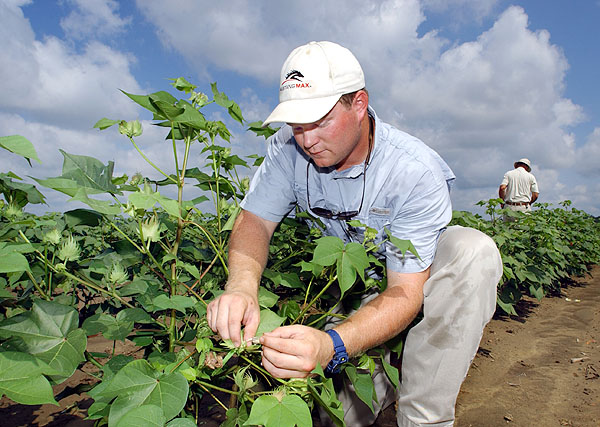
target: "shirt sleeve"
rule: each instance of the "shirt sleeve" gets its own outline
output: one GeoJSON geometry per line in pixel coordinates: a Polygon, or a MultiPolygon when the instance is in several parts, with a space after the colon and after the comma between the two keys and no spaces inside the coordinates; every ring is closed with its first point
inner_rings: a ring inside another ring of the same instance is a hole
{"type": "Polygon", "coordinates": [[[274,222],[278,222],[289,213],[296,203],[293,186],[296,145],[289,126],[285,126],[267,140],[267,152],[263,162],[252,178],[249,190],[241,204],[242,208],[264,219],[274,222]]]}
{"type": "Polygon", "coordinates": [[[402,255],[401,251],[390,242],[386,242],[386,258],[387,268],[395,272],[408,273],[421,272],[430,266],[433,261],[439,236],[452,218],[452,207],[446,181],[434,171],[427,170],[415,184],[410,194],[399,210],[395,213],[395,217],[392,221],[390,231],[393,236],[402,239],[410,240],[420,257],[408,252],[402,255]]]}
{"type": "Polygon", "coordinates": [[[531,186],[531,192],[534,193],[539,193],[537,181],[534,175],[532,175],[531,186]]]}
{"type": "Polygon", "coordinates": [[[508,174],[504,174],[502,181],[500,185],[508,185],[509,180],[508,178],[508,174]]]}

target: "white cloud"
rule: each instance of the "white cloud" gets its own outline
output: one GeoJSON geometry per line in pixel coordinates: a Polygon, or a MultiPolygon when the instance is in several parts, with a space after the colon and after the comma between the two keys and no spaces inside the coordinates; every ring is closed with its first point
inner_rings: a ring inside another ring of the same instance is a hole
{"type": "MultiPolygon", "coordinates": [[[[95,157],[106,163],[110,160],[117,160],[132,147],[122,136],[109,131],[102,133],[92,128],[95,122],[104,116],[111,118],[136,119],[140,109],[117,89],[139,93],[140,87],[129,70],[133,58],[96,41],[90,41],[78,52],[71,44],[53,36],[37,40],[29,22],[19,8],[29,2],[4,2],[0,3],[0,38],[5,41],[0,54],[0,94],[0,135],[20,134],[28,138],[34,145],[43,164],[33,163],[32,169],[15,155],[0,155],[0,171],[12,170],[23,178],[29,175],[41,178],[60,175],[63,161],[59,148],[71,153],[95,157]]],[[[64,197],[51,196],[49,200],[64,204],[64,197]]],[[[41,190],[46,194],[52,194],[51,190],[41,190]]],[[[53,210],[63,206],[51,206],[53,210]]]]}
{"type": "Polygon", "coordinates": [[[219,5],[180,0],[167,10],[159,0],[137,1],[138,8],[156,25],[161,38],[167,45],[176,49],[200,72],[223,69],[273,84],[273,94],[282,62],[293,47],[311,40],[334,40],[350,48],[359,59],[364,68],[373,104],[382,118],[418,136],[441,153],[459,177],[459,188],[472,192],[472,203],[465,198],[461,206],[476,202],[480,194],[495,197],[499,180],[516,159],[527,156],[546,173],[560,179],[560,170],[573,166],[576,158],[574,135],[568,129],[585,119],[582,108],[563,96],[568,62],[560,48],[551,43],[549,31],[533,31],[528,28],[528,17],[523,8],[517,6],[509,7],[496,19],[494,25],[474,40],[456,45],[443,38],[434,30],[420,37],[418,29],[429,10],[454,16],[458,13],[480,19],[493,13],[498,1],[455,0],[442,2],[438,0],[389,0],[375,3],[356,0],[341,2],[308,0],[302,3],[263,2],[258,4],[242,0],[234,1],[226,11],[219,5]]]}
{"type": "Polygon", "coordinates": [[[459,187],[493,187],[515,160],[525,156],[549,170],[573,166],[575,152],[573,138],[566,128],[578,123],[583,117],[581,108],[562,96],[565,72],[569,64],[559,48],[549,43],[549,35],[546,31],[532,32],[527,27],[527,16],[520,7],[511,7],[504,12],[490,29],[482,34],[474,41],[453,46],[442,52],[436,60],[424,63],[422,68],[414,71],[403,65],[394,67],[394,62],[401,64],[407,62],[390,55],[382,61],[386,70],[394,70],[383,79],[378,79],[374,102],[384,117],[421,137],[441,153],[459,177],[459,187]]]}
{"type": "MultiPolygon", "coordinates": [[[[334,40],[350,48],[363,64],[372,102],[381,118],[412,133],[440,152],[460,178],[454,195],[455,207],[468,210],[479,200],[494,197],[503,174],[519,157],[531,158],[546,201],[560,201],[576,193],[578,202],[593,206],[596,201],[569,183],[564,171],[575,166],[588,177],[600,174],[594,161],[600,151],[600,131],[596,130],[584,146],[578,148],[571,128],[585,118],[581,107],[564,97],[565,77],[569,65],[563,51],[551,42],[549,31],[530,31],[525,9],[511,6],[496,18],[493,26],[465,44],[445,39],[435,30],[423,35],[418,30],[429,12],[478,20],[494,15],[498,0],[385,0],[377,2],[307,0],[303,3],[233,0],[225,7],[220,2],[137,0],[137,7],[151,24],[166,47],[179,53],[203,81],[228,79],[229,87],[240,88],[239,102],[247,120],[261,120],[273,109],[280,66],[291,49],[310,40],[334,40]]],[[[144,94],[130,68],[136,59],[97,40],[117,33],[125,37],[136,36],[114,0],[66,0],[73,10],[60,22],[68,36],[64,39],[51,36],[39,41],[19,7],[30,2],[13,0],[0,3],[0,36],[5,41],[0,56],[0,134],[21,133],[44,144],[44,154],[55,171],[45,176],[57,175],[62,160],[56,148],[83,150],[105,161],[115,157],[117,171],[151,173],[121,135],[89,130],[100,117],[135,119],[140,110],[116,88],[144,94]]],[[[165,146],[156,128],[145,126],[144,138],[148,138],[147,153],[170,171],[165,146]]],[[[262,141],[236,128],[232,142],[242,155],[263,151],[262,141]]]]}
{"type": "Polygon", "coordinates": [[[576,158],[577,158],[576,167],[577,171],[586,177],[591,178],[600,178],[600,127],[594,129],[593,133],[588,138],[586,144],[577,149],[577,153],[576,158]]]}
{"type": "Polygon", "coordinates": [[[92,41],[86,44],[82,52],[77,52],[65,42],[55,37],[48,37],[42,41],[36,40],[29,22],[23,15],[21,9],[0,4],[2,20],[0,24],[0,38],[6,41],[0,53],[0,91],[3,95],[0,99],[0,111],[18,112],[36,121],[83,129],[91,129],[94,123],[103,116],[111,116],[115,118],[134,118],[138,111],[134,104],[119,92],[118,88],[137,93],[140,89],[130,70],[132,58],[101,43],[92,41]]]}
{"type": "Polygon", "coordinates": [[[490,15],[498,3],[498,0],[422,0],[422,3],[425,10],[432,11],[436,13],[450,13],[453,19],[448,20],[455,25],[466,22],[470,19],[474,19],[478,21],[490,15]]]}
{"type": "Polygon", "coordinates": [[[67,0],[66,3],[72,5],[74,8],[69,15],[60,21],[61,26],[69,38],[79,39],[91,36],[96,38],[108,36],[113,37],[125,31],[126,27],[130,24],[132,18],[123,18],[117,14],[119,3],[114,0],[67,0]]]}

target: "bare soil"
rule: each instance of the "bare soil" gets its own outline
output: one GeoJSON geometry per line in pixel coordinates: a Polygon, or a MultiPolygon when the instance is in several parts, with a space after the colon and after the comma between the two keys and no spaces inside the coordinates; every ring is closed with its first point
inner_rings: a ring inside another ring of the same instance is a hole
{"type": "MultiPolygon", "coordinates": [[[[498,313],[486,328],[479,349],[459,395],[456,408],[456,427],[537,426],[570,426],[577,427],[600,426],[600,266],[595,266],[588,277],[578,279],[563,289],[560,295],[546,297],[541,301],[525,297],[517,308],[518,316],[509,317],[498,313]]],[[[84,392],[60,399],[60,407],[49,405],[26,406],[14,404],[5,397],[0,402],[0,425],[5,427],[24,426],[62,426],[75,427],[92,426],[94,422],[83,420],[92,401],[84,392]]],[[[85,374],[79,374],[54,389],[58,394],[66,388],[93,383],[93,378],[85,374]]],[[[221,411],[207,407],[200,425],[217,426],[224,420],[221,411]]],[[[379,418],[376,425],[380,427],[395,426],[394,408],[389,408],[379,418]]],[[[98,341],[96,351],[113,351],[105,343],[98,341]]],[[[117,353],[129,350],[117,348],[117,353]]]]}

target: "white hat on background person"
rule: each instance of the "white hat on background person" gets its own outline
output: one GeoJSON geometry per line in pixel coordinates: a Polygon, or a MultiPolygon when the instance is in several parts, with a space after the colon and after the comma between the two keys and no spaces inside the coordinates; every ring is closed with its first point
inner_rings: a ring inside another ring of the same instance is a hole
{"type": "Polygon", "coordinates": [[[531,165],[530,160],[526,158],[521,158],[523,159],[520,159],[514,163],[514,167],[517,168],[517,166],[519,163],[525,165],[527,171],[530,172],[531,172],[531,165]]]}
{"type": "Polygon", "coordinates": [[[327,114],[344,94],[351,93],[365,88],[364,73],[357,59],[349,50],[335,43],[326,41],[316,42],[314,41],[293,50],[285,61],[280,74],[279,103],[273,111],[264,122],[263,126],[275,122],[304,124],[317,121],[327,114]]]}

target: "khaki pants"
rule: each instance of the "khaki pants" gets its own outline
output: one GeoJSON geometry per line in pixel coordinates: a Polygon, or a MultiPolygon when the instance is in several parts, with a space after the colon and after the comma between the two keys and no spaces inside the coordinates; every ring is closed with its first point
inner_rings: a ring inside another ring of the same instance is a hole
{"type": "Polygon", "coordinates": [[[380,366],[373,376],[379,404],[373,402],[375,413],[358,398],[350,385],[339,392],[338,397],[343,404],[346,426],[351,427],[373,425],[381,410],[398,401],[397,426],[453,426],[456,399],[471,363],[476,353],[485,327],[495,311],[497,286],[502,274],[502,262],[498,249],[491,238],[475,229],[451,226],[440,237],[430,276],[424,287],[423,319],[408,331],[403,353],[401,372],[401,386],[395,391],[380,366]]]}

